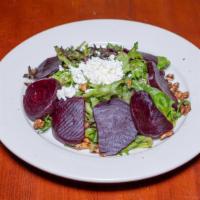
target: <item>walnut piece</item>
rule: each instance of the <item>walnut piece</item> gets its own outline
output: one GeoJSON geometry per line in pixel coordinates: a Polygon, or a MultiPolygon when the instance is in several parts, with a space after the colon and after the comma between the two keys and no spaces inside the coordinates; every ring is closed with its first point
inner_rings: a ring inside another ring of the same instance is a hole
{"type": "Polygon", "coordinates": [[[172,129],[171,131],[166,132],[164,133],[160,136],[160,140],[162,140],[166,138],[171,136],[173,133],[172,129]]]}
{"type": "Polygon", "coordinates": [[[79,87],[80,90],[84,92],[87,90],[87,83],[83,83],[85,84],[80,84],[79,87]]]}
{"type": "Polygon", "coordinates": [[[182,115],[187,115],[191,110],[191,105],[189,104],[185,105],[181,105],[180,110],[182,115]]]}
{"type": "Polygon", "coordinates": [[[167,81],[171,81],[174,80],[174,75],[172,74],[167,74],[166,77],[167,81]]]}
{"type": "Polygon", "coordinates": [[[44,127],[45,123],[42,119],[37,119],[34,121],[33,128],[36,129],[40,129],[44,127]]]}

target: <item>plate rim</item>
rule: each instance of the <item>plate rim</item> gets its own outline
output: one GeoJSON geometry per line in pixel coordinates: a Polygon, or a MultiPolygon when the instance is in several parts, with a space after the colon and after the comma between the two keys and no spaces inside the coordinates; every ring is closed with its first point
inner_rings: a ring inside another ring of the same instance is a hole
{"type": "Polygon", "coordinates": [[[155,28],[166,31],[167,32],[171,34],[173,34],[181,38],[187,42],[188,44],[188,42],[196,48],[198,49],[196,50],[200,50],[200,48],[191,41],[190,40],[185,38],[181,35],[175,32],[173,32],[166,28],[164,28],[158,25],[154,25],[153,23],[149,23],[143,22],[136,20],[123,19],[111,18],[94,18],[92,19],[82,19],[75,21],[69,21],[71,22],[64,23],[51,27],[48,28],[38,32],[33,35],[30,36],[26,38],[19,43],[8,51],[5,55],[1,58],[0,63],[8,56],[8,54],[23,43],[24,43],[30,39],[45,32],[47,32],[54,29],[64,26],[76,23],[83,23],[93,21],[117,21],[126,22],[142,24],[145,26],[149,26],[150,27],[155,28]]]}

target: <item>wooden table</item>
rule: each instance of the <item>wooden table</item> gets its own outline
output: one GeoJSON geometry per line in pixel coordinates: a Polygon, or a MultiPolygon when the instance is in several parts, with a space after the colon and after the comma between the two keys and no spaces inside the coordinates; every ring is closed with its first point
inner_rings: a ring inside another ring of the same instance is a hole
{"type": "MultiPolygon", "coordinates": [[[[79,20],[97,18],[116,18],[140,21],[156,25],[177,33],[189,40],[200,48],[200,0],[117,0],[33,0],[1,0],[0,5],[0,59],[9,52],[13,47],[34,34],[54,26],[65,23],[79,20]]],[[[59,178],[33,168],[16,157],[0,144],[0,200],[23,200],[54,199],[59,200],[63,199],[78,200],[98,200],[102,199],[125,200],[153,200],[151,199],[160,200],[196,200],[200,199],[200,155],[184,166],[174,171],[158,177],[151,179],[134,183],[111,185],[101,185],[81,183],[59,178]]]]}

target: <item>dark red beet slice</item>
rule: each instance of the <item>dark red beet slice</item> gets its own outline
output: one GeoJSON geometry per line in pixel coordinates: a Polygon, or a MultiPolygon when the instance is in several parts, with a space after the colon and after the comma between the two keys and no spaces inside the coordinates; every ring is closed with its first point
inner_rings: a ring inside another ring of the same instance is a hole
{"type": "Polygon", "coordinates": [[[45,60],[40,64],[36,70],[35,79],[41,79],[53,74],[54,73],[59,70],[59,62],[60,64],[58,57],[52,57],[50,58],[49,58],[45,60]]]}
{"type": "Polygon", "coordinates": [[[56,97],[57,90],[59,87],[59,83],[54,79],[41,79],[43,80],[34,81],[36,82],[30,84],[27,88],[25,94],[23,98],[23,101],[24,109],[28,117],[32,120],[33,120],[44,117],[45,116],[52,113],[53,109],[53,102],[56,100],[57,96],[56,97]]]}
{"type": "MultiPolygon", "coordinates": [[[[139,52],[142,54],[143,58],[146,62],[154,62],[157,66],[158,61],[157,56],[154,56],[154,55],[142,52],[139,52]]],[[[160,74],[160,75],[164,77],[165,73],[165,71],[163,70],[159,70],[160,74]]]]}
{"type": "Polygon", "coordinates": [[[164,75],[162,75],[156,66],[157,65],[153,62],[149,62],[147,63],[148,77],[148,81],[151,86],[156,88],[162,91],[167,95],[171,98],[170,99],[174,101],[175,103],[175,108],[177,105],[177,100],[176,98],[172,93],[169,88],[168,83],[164,78],[164,75]]]}
{"type": "Polygon", "coordinates": [[[136,135],[137,135],[137,131],[134,125],[131,115],[130,110],[130,106],[126,103],[125,102],[118,99],[112,99],[112,100],[98,104],[99,105],[95,106],[93,111],[98,131],[98,137],[99,149],[101,154],[106,156],[110,155],[114,155],[116,154],[134,140],[136,135]]]}
{"type": "Polygon", "coordinates": [[[85,106],[84,99],[80,97],[74,97],[66,100],[66,101],[62,100],[56,101],[54,104],[54,111],[52,115],[52,120],[53,134],[56,139],[65,144],[73,145],[76,144],[81,143],[84,138],[84,126],[85,110],[85,106]]]}
{"type": "Polygon", "coordinates": [[[146,53],[142,52],[140,52],[142,55],[144,60],[148,62],[151,61],[157,64],[157,57],[151,54],[146,53]]]}
{"type": "Polygon", "coordinates": [[[152,101],[151,97],[145,92],[141,91],[139,92],[135,92],[132,97],[131,100],[131,111],[133,120],[136,127],[139,132],[140,133],[144,135],[153,137],[154,138],[158,137],[162,134],[173,129],[173,126],[165,117],[156,107],[152,101]]]}

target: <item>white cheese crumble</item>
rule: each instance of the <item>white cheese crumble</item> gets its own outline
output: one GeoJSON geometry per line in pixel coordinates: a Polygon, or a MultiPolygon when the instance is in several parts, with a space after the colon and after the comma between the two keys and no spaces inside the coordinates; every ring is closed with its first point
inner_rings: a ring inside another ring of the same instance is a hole
{"type": "Polygon", "coordinates": [[[61,89],[57,90],[57,97],[60,101],[61,99],[66,100],[68,98],[69,98],[73,97],[76,93],[76,89],[72,86],[68,87],[63,86],[61,89]]]}
{"type": "Polygon", "coordinates": [[[70,66],[69,65],[69,69],[72,75],[72,77],[75,83],[80,84],[86,83],[87,82],[86,78],[85,78],[83,73],[80,68],[80,67],[77,68],[70,66]]]}
{"type": "Polygon", "coordinates": [[[130,74],[128,74],[129,79],[132,75],[131,72],[130,74]]]}
{"type": "Polygon", "coordinates": [[[88,89],[84,92],[87,93],[88,93],[94,89],[88,89]]]}
{"type": "Polygon", "coordinates": [[[79,89],[79,85],[77,84],[73,87],[78,91],[79,89]]]}
{"type": "Polygon", "coordinates": [[[80,84],[86,83],[88,79],[91,83],[96,84],[110,84],[116,81],[121,80],[124,74],[123,73],[122,66],[122,62],[119,61],[114,59],[114,56],[110,56],[108,60],[105,60],[98,57],[93,57],[86,62],[87,63],[82,62],[80,63],[78,68],[77,68],[70,66],[70,71],[72,75],[72,77],[75,83],[80,84]]]}
{"type": "Polygon", "coordinates": [[[60,64],[59,66],[59,71],[63,71],[64,70],[62,66],[60,64]]]}

